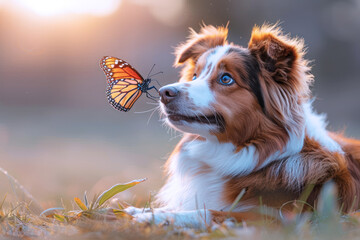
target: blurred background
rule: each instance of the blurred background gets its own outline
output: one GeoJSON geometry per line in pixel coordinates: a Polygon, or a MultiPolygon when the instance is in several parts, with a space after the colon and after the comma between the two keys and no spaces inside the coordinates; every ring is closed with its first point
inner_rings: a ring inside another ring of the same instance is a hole
{"type": "MultiPolygon", "coordinates": [[[[316,111],[327,113],[330,130],[344,130],[348,136],[360,138],[360,81],[359,77],[360,57],[360,0],[317,0],[285,1],[273,0],[118,0],[0,0],[0,165],[16,178],[45,207],[53,207],[76,196],[81,197],[86,190],[90,194],[99,193],[116,183],[147,177],[147,181],[123,193],[121,198],[131,202],[147,199],[150,193],[158,190],[164,180],[161,167],[180,138],[178,133],[169,131],[159,120],[157,112],[150,118],[151,112],[139,113],[156,107],[145,96],[138,100],[130,112],[125,113],[114,110],[107,102],[105,95],[106,81],[98,63],[104,55],[117,56],[129,62],[143,75],[147,74],[152,65],[156,64],[154,72],[164,71],[155,78],[163,85],[177,81],[179,69],[172,68],[174,47],[187,38],[189,26],[199,31],[201,22],[216,25],[225,25],[229,21],[229,41],[246,46],[253,26],[280,21],[284,31],[304,38],[308,49],[307,58],[313,60],[313,73],[316,77],[313,92],[317,99],[315,105],[316,111]]],[[[1,173],[0,182],[0,198],[10,191],[7,179],[1,173]]]]}

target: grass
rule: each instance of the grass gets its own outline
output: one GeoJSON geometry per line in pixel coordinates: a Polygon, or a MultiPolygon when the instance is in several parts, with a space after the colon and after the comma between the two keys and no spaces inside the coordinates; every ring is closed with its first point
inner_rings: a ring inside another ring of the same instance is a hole
{"type": "MultiPolygon", "coordinates": [[[[85,192],[83,199],[75,197],[73,206],[70,210],[65,207],[48,209],[39,213],[39,206],[30,194],[12,177],[4,170],[0,169],[8,178],[13,190],[12,194],[3,196],[0,202],[0,239],[7,239],[124,239],[218,239],[222,238],[233,239],[264,239],[268,240],[275,239],[360,239],[360,213],[354,212],[345,216],[338,210],[336,198],[336,190],[333,183],[326,184],[322,190],[318,203],[313,212],[301,213],[313,186],[308,186],[299,200],[287,203],[288,204],[297,204],[295,210],[289,214],[282,214],[282,210],[275,210],[261,205],[258,210],[265,216],[261,220],[254,222],[234,222],[229,219],[220,225],[214,224],[203,230],[177,228],[172,225],[157,226],[151,223],[143,224],[133,222],[131,217],[123,211],[124,203],[118,202],[116,207],[109,204],[109,200],[118,193],[145,181],[145,179],[137,180],[124,184],[118,184],[89,200],[85,192]],[[268,216],[281,216],[276,218],[269,218],[268,216]],[[17,195],[10,199],[9,195],[17,195]]],[[[232,207],[233,209],[240,200],[244,192],[241,192],[232,207]]]]}

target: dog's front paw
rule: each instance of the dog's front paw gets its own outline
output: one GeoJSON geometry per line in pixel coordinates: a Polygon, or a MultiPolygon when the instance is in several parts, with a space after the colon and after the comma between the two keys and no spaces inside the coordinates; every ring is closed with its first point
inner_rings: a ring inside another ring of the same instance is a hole
{"type": "Polygon", "coordinates": [[[167,214],[162,213],[144,212],[145,213],[140,213],[133,215],[133,219],[135,222],[144,223],[152,223],[158,225],[162,224],[163,225],[168,225],[170,222],[169,216],[167,216],[167,214]]]}
{"type": "Polygon", "coordinates": [[[193,228],[204,229],[211,225],[211,221],[212,221],[210,212],[207,210],[204,211],[202,210],[187,211],[175,212],[163,211],[159,210],[161,211],[146,212],[133,215],[133,221],[141,223],[152,223],[158,225],[172,225],[175,227],[188,227],[193,228]]]}
{"type": "Polygon", "coordinates": [[[132,207],[128,207],[123,210],[128,214],[132,216],[134,216],[138,214],[144,213],[151,212],[151,209],[149,208],[138,208],[134,207],[130,206],[132,207]]]}
{"type": "Polygon", "coordinates": [[[140,208],[132,207],[127,207],[127,208],[123,210],[128,214],[132,216],[134,222],[145,223],[163,224],[168,222],[167,219],[169,216],[161,209],[140,208]]]}

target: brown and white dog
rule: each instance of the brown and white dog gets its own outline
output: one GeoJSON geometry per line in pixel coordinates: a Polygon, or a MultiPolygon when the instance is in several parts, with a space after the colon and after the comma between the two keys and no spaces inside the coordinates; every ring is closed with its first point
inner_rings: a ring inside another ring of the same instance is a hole
{"type": "Polygon", "coordinates": [[[338,188],[339,201],[344,212],[348,212],[353,207],[358,209],[360,196],[360,141],[350,139],[327,131],[324,116],[316,114],[312,109],[309,86],[313,80],[308,63],[304,58],[304,50],[303,41],[284,35],[277,26],[264,25],[254,28],[247,48],[227,42],[227,28],[208,26],[204,26],[199,33],[192,32],[188,41],[177,48],[175,66],[184,65],[180,81],[160,88],[161,108],[168,125],[184,133],[184,136],[173,152],[166,164],[167,181],[157,196],[162,207],[151,212],[133,208],[127,210],[138,221],[172,222],[178,226],[202,227],[214,221],[221,221],[227,216],[232,204],[241,191],[245,188],[245,193],[231,215],[238,220],[245,220],[258,218],[250,209],[260,205],[260,197],[263,204],[277,209],[284,203],[298,198],[308,184],[316,185],[307,200],[313,205],[324,182],[333,180],[338,188]]]}

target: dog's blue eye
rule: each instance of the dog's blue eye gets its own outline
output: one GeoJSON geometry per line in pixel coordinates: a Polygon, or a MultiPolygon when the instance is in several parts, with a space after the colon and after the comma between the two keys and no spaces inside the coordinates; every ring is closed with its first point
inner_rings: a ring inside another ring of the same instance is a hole
{"type": "Polygon", "coordinates": [[[230,74],[226,73],[221,76],[221,77],[218,81],[220,84],[225,85],[230,85],[234,83],[235,82],[233,78],[232,78],[230,74]]]}
{"type": "Polygon", "coordinates": [[[196,72],[193,76],[192,80],[195,80],[197,77],[196,72]]]}

